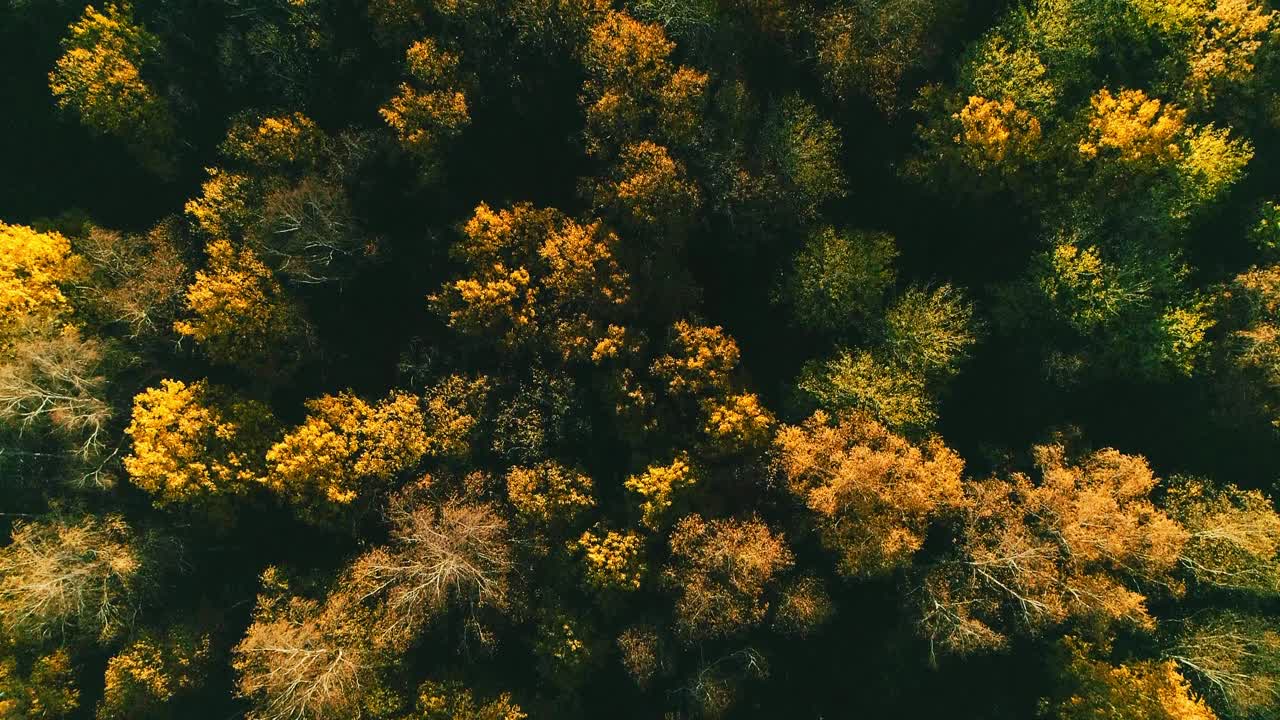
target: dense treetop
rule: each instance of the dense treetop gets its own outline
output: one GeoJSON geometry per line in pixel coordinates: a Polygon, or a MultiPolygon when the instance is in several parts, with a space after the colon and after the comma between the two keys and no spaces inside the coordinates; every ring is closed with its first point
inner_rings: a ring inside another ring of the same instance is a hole
{"type": "Polygon", "coordinates": [[[9,0],[0,4],[3,128],[0,138],[0,719],[519,720],[526,718],[972,718],[976,720],[1265,720],[1280,709],[1280,174],[1280,12],[1263,0],[493,0],[9,0]]]}

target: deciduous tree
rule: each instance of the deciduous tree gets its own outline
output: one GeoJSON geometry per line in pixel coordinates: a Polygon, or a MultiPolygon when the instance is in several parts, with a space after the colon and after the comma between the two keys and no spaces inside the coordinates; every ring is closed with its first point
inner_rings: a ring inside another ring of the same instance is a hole
{"type": "Polygon", "coordinates": [[[778,575],[792,566],[794,559],[782,536],[774,533],[759,519],[739,520],[729,519],[709,521],[694,513],[679,520],[670,534],[671,563],[664,571],[663,578],[676,593],[676,629],[686,642],[730,636],[762,622],[769,605],[764,595],[778,575]]]}
{"type": "Polygon", "coordinates": [[[931,522],[939,516],[961,509],[965,501],[962,483],[964,461],[936,437],[916,446],[864,413],[843,414],[835,423],[821,410],[799,426],[783,426],[775,441],[779,463],[790,491],[812,514],[826,547],[837,554],[841,573],[852,576],[875,576],[906,566],[924,543],[931,522]]]}

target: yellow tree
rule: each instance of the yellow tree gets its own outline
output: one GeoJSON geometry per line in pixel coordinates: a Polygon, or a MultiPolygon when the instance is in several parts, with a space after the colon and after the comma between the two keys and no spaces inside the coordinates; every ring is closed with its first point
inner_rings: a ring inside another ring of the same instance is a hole
{"type": "Polygon", "coordinates": [[[175,627],[163,634],[143,633],[108,660],[105,672],[103,694],[96,711],[96,720],[129,720],[135,718],[158,720],[175,717],[174,699],[199,688],[209,670],[209,636],[199,637],[186,628],[175,627]]]}
{"type": "Polygon", "coordinates": [[[308,515],[323,517],[327,511],[351,503],[363,493],[382,486],[399,474],[415,467],[428,453],[429,441],[421,399],[414,395],[396,391],[380,402],[371,404],[348,392],[307,401],[308,417],[300,426],[290,431],[265,453],[268,469],[265,478],[266,485],[308,515]]]}
{"type": "Polygon", "coordinates": [[[1149,630],[1155,625],[1146,608],[1146,594],[1152,589],[1178,592],[1174,576],[1188,533],[1151,502],[1149,495],[1158,482],[1144,458],[1108,449],[1094,452],[1077,463],[1069,462],[1063,445],[1037,446],[1034,453],[1041,476],[1039,484],[1024,474],[969,483],[958,557],[935,566],[927,573],[921,593],[922,629],[935,648],[963,653],[1002,646],[1010,629],[1020,629],[1035,635],[1070,618],[1100,631],[1118,622],[1149,630]]]}
{"type": "Polygon", "coordinates": [[[963,460],[935,437],[915,445],[864,413],[849,413],[834,421],[821,410],[799,426],[783,426],[775,439],[778,461],[790,491],[811,512],[825,546],[837,554],[841,573],[851,576],[876,576],[906,566],[924,543],[931,522],[939,517],[964,507],[963,460]]]}
{"type": "Polygon", "coordinates": [[[28,668],[20,668],[16,659],[11,657],[0,657],[0,720],[58,720],[73,716],[80,706],[80,692],[76,685],[77,668],[72,664],[71,654],[63,647],[33,660],[28,668]]]}
{"type": "Polygon", "coordinates": [[[125,431],[132,441],[132,451],[123,461],[125,470],[134,484],[151,494],[158,505],[198,502],[244,493],[259,483],[266,472],[262,457],[275,431],[274,420],[266,407],[255,401],[239,400],[211,387],[203,380],[188,384],[178,380],[163,380],[159,386],[144,391],[134,398],[131,422],[125,431]]]}
{"type": "Polygon", "coordinates": [[[487,702],[477,701],[472,691],[456,681],[440,682],[428,680],[419,685],[415,711],[403,720],[525,720],[528,716],[513,700],[509,693],[502,693],[487,702]]]}
{"type": "Polygon", "coordinates": [[[618,237],[599,223],[579,224],[555,210],[543,210],[524,203],[496,213],[483,203],[463,229],[463,240],[455,246],[455,252],[468,265],[468,276],[452,281],[428,300],[457,329],[494,340],[509,347],[549,346],[564,360],[598,360],[616,352],[622,328],[614,323],[629,300],[630,280],[614,256],[618,237]]]}
{"type": "Polygon", "coordinates": [[[624,487],[639,496],[643,524],[651,530],[658,530],[664,522],[678,493],[697,484],[697,478],[691,466],[688,453],[681,453],[668,464],[652,464],[646,468],[644,472],[629,477],[624,483],[624,487]]]}
{"type": "Polygon", "coordinates": [[[1063,642],[1060,652],[1063,656],[1058,696],[1044,704],[1049,716],[1055,720],[1109,720],[1123,718],[1141,718],[1153,720],[1217,720],[1217,715],[1196,695],[1173,661],[1139,661],[1116,665],[1091,657],[1092,645],[1069,636],[1063,642]]]}
{"type": "Polygon", "coordinates": [[[780,574],[793,566],[793,556],[783,537],[774,533],[759,519],[740,520],[728,519],[707,521],[695,513],[676,522],[669,538],[671,561],[662,574],[666,584],[676,591],[676,631],[688,642],[728,637],[763,621],[769,606],[764,594],[780,574]]]}
{"type": "Polygon", "coordinates": [[[305,169],[313,166],[320,160],[325,144],[325,136],[312,119],[298,111],[288,114],[242,119],[230,129],[221,149],[225,156],[267,171],[282,171],[296,168],[305,169]]]}
{"type": "Polygon", "coordinates": [[[215,240],[207,246],[209,261],[206,269],[198,272],[185,297],[189,318],[175,322],[174,329],[181,335],[191,337],[216,361],[262,372],[275,372],[288,365],[300,351],[306,335],[305,325],[297,308],[266,265],[247,247],[236,250],[228,240],[215,240]]]}
{"type": "Polygon", "coordinates": [[[634,531],[617,531],[598,526],[583,532],[576,542],[570,543],[570,549],[581,553],[587,584],[599,590],[615,590],[630,591],[639,589],[646,569],[643,554],[644,541],[642,536],[634,531]]]}
{"type": "Polygon", "coordinates": [[[708,79],[707,75],[687,67],[674,65],[669,58],[675,46],[666,36],[661,26],[639,21],[624,12],[609,13],[591,29],[582,53],[587,75],[583,95],[587,118],[587,146],[593,154],[610,157],[626,146],[650,138],[672,148],[687,147],[696,136],[708,79]]]}
{"type": "Polygon", "coordinates": [[[594,482],[586,474],[552,461],[546,461],[531,467],[517,466],[510,469],[506,476],[507,497],[520,516],[546,526],[559,526],[570,525],[585,512],[595,507],[594,482]]]}
{"type": "Polygon", "coordinates": [[[1273,717],[1280,708],[1280,630],[1273,617],[1234,611],[1210,611],[1197,613],[1176,624],[1178,634],[1165,652],[1165,658],[1177,664],[1183,673],[1194,679],[1210,700],[1229,717],[1250,718],[1273,717]]]}
{"type": "Polygon", "coordinates": [[[414,43],[406,53],[407,69],[414,82],[401,83],[398,94],[379,110],[384,120],[395,132],[404,147],[430,164],[435,162],[443,144],[460,134],[471,121],[465,94],[459,89],[458,67],[459,55],[443,49],[430,37],[414,43]]]}
{"type": "Polygon", "coordinates": [[[1209,588],[1249,591],[1272,596],[1280,594],[1280,518],[1271,499],[1258,490],[1243,490],[1233,485],[1215,486],[1203,480],[1179,477],[1167,494],[1165,504],[1168,511],[1189,533],[1180,561],[1197,584],[1209,588]]]}
{"type": "Polygon", "coordinates": [[[666,383],[668,391],[675,395],[686,394],[696,395],[725,393],[729,389],[731,377],[739,362],[739,351],[735,341],[719,326],[708,327],[681,320],[672,327],[668,353],[658,357],[652,364],[652,373],[666,383]]]}
{"type": "Polygon", "coordinates": [[[64,292],[82,273],[82,262],[72,251],[70,242],[58,232],[41,233],[27,226],[11,225],[0,222],[0,349],[9,343],[24,325],[47,325],[67,319],[71,310],[70,302],[64,292]]]}
{"type": "Polygon", "coordinates": [[[74,111],[86,126],[95,131],[115,135],[134,147],[152,152],[169,141],[172,134],[171,120],[167,104],[143,76],[146,66],[159,55],[159,39],[135,22],[130,4],[107,3],[101,12],[91,5],[86,7],[80,19],[70,26],[68,35],[63,41],[64,52],[49,75],[50,88],[60,107],[74,111]]]}

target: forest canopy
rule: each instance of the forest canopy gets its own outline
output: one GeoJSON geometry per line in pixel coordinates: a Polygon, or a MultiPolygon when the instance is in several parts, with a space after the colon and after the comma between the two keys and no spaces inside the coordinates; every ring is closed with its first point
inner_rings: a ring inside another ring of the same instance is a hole
{"type": "Polygon", "coordinates": [[[1280,715],[1280,155],[1280,9],[1268,0],[21,0],[0,0],[0,554],[0,720],[381,720],[953,718],[979,720],[1270,720],[1280,715]]]}

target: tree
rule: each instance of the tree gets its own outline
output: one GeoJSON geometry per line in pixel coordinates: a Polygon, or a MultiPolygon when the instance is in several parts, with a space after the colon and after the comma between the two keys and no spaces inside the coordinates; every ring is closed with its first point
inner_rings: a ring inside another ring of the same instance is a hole
{"type": "Polygon", "coordinates": [[[582,553],[585,578],[588,584],[598,590],[613,590],[630,591],[639,589],[646,570],[643,554],[643,538],[635,531],[612,531],[599,524],[591,529],[584,531],[577,541],[570,544],[571,549],[582,553]]]}
{"type": "Polygon", "coordinates": [[[858,410],[868,413],[889,427],[898,430],[921,430],[933,425],[937,415],[926,378],[910,367],[879,359],[873,352],[841,350],[831,359],[824,361],[811,361],[803,369],[796,389],[814,400],[820,408],[830,412],[858,410]]]}
{"type": "Polygon", "coordinates": [[[253,720],[293,720],[299,718],[322,720],[342,720],[358,712],[362,684],[366,683],[376,664],[376,658],[369,645],[366,625],[340,595],[325,604],[288,594],[288,585],[278,586],[279,574],[273,567],[263,573],[267,591],[259,596],[252,623],[232,652],[238,693],[254,703],[247,716],[253,720]]]}
{"type": "Polygon", "coordinates": [[[1033,449],[1042,480],[1037,484],[1022,473],[970,483],[957,556],[932,567],[925,576],[921,593],[922,629],[934,647],[962,654],[1002,646],[1009,630],[1020,628],[1034,636],[1071,618],[1100,632],[1119,622],[1147,630],[1155,625],[1146,608],[1146,591],[1178,592],[1173,576],[1188,535],[1175,521],[1151,503],[1149,495],[1159,482],[1144,459],[1105,448],[1071,464],[1062,445],[1045,445],[1033,449]]]}
{"type": "Polygon", "coordinates": [[[835,6],[815,22],[818,65],[826,82],[838,97],[846,98],[856,92],[867,93],[883,111],[892,112],[897,109],[900,85],[905,75],[928,61],[937,49],[933,36],[940,17],[949,9],[949,3],[938,3],[925,0],[853,0],[835,6]]]}
{"type": "Polygon", "coordinates": [[[356,260],[372,250],[361,234],[345,191],[337,182],[311,174],[294,183],[276,183],[262,196],[248,238],[249,245],[286,281],[298,285],[323,285],[343,281],[353,271],[356,260]]]}
{"type": "Polygon", "coordinates": [[[1226,717],[1250,718],[1271,715],[1280,707],[1280,631],[1272,620],[1261,616],[1231,611],[1211,611],[1195,615],[1180,623],[1178,634],[1165,654],[1166,659],[1174,663],[1197,684],[1226,717]]]}
{"type": "Polygon", "coordinates": [[[647,139],[622,148],[608,178],[596,184],[593,194],[593,203],[597,210],[608,210],[637,234],[652,234],[669,244],[682,236],[693,222],[701,202],[700,190],[688,178],[684,164],[672,158],[666,148],[647,139]]]}
{"type": "Polygon", "coordinates": [[[582,98],[587,118],[586,138],[589,153],[607,158],[612,157],[622,148],[647,138],[673,149],[686,148],[694,141],[708,82],[707,75],[691,68],[672,64],[669,57],[675,47],[659,25],[640,22],[624,12],[613,11],[607,14],[591,29],[582,51],[583,63],[587,73],[582,98]]]}
{"type": "Polygon", "coordinates": [[[71,309],[69,301],[63,290],[81,275],[80,259],[72,253],[70,242],[58,232],[41,233],[27,226],[11,225],[0,222],[0,349],[9,343],[23,324],[28,322],[37,327],[67,319],[71,309]]]}
{"type": "Polygon", "coordinates": [[[288,362],[287,357],[301,341],[301,316],[270,271],[248,247],[237,250],[227,240],[214,240],[207,248],[209,263],[207,269],[196,273],[194,282],[188,289],[185,302],[190,318],[175,322],[174,329],[181,335],[194,338],[215,361],[268,373],[288,362]]]}
{"type": "Polygon", "coordinates": [[[652,530],[658,530],[665,521],[673,505],[675,496],[682,491],[697,484],[697,477],[691,466],[688,453],[680,453],[668,464],[650,464],[644,472],[630,476],[624,483],[624,487],[637,495],[641,499],[640,508],[643,525],[652,530]]]}
{"type": "Polygon", "coordinates": [[[109,640],[131,626],[145,597],[152,591],[158,565],[154,556],[159,547],[154,535],[135,533],[120,516],[85,516],[78,518],[53,516],[30,522],[18,521],[13,527],[10,544],[0,550],[0,625],[6,633],[22,641],[37,643],[56,638],[65,641],[76,638],[109,640]]]}
{"type": "Polygon", "coordinates": [[[59,332],[48,331],[31,335],[12,346],[9,360],[0,364],[0,422],[7,422],[23,429],[47,430],[69,442],[74,454],[84,460],[91,460],[103,450],[108,423],[113,415],[113,409],[105,397],[106,381],[102,374],[103,354],[101,343],[91,339],[83,339],[75,327],[68,325],[59,332]]]}
{"type": "Polygon", "coordinates": [[[70,717],[79,709],[80,692],[75,683],[76,669],[73,665],[67,648],[63,647],[35,659],[26,673],[21,672],[15,659],[11,657],[0,658],[0,717],[4,720],[57,720],[70,717]]]}
{"type": "Polygon", "coordinates": [[[852,413],[840,416],[834,424],[826,413],[819,411],[800,426],[783,426],[775,439],[778,461],[790,492],[809,509],[826,547],[838,555],[840,573],[851,576],[876,576],[906,566],[923,544],[932,521],[940,516],[964,508],[963,460],[935,437],[915,446],[866,414],[852,413]]]}
{"type": "Polygon", "coordinates": [[[1181,562],[1198,586],[1252,592],[1272,596],[1280,594],[1280,516],[1270,498],[1256,490],[1245,491],[1233,485],[1215,486],[1206,481],[1192,478],[1178,478],[1168,491],[1165,503],[1169,513],[1187,530],[1188,538],[1181,555],[1181,562]]]}
{"type": "Polygon", "coordinates": [[[730,394],[720,399],[710,399],[704,402],[704,410],[707,419],[703,429],[715,445],[729,452],[762,447],[768,443],[775,421],[774,417],[761,403],[758,396],[752,393],[730,394]]]}
{"type": "Polygon", "coordinates": [[[398,94],[379,110],[385,122],[394,130],[404,148],[428,162],[429,173],[440,152],[442,145],[459,135],[471,121],[465,94],[459,88],[458,55],[443,49],[430,37],[413,44],[407,51],[407,70],[416,83],[401,83],[398,94]]]}
{"type": "Polygon", "coordinates": [[[449,283],[428,299],[453,328],[511,347],[529,348],[550,347],[563,361],[603,359],[597,349],[613,347],[621,327],[613,322],[629,301],[630,279],[614,255],[620,239],[599,222],[579,224],[555,210],[539,210],[526,203],[496,213],[482,203],[463,229],[463,240],[454,249],[468,267],[470,275],[449,283]]]}
{"type": "Polygon", "coordinates": [[[892,303],[884,317],[886,353],[901,365],[927,378],[945,379],[954,376],[976,342],[975,332],[974,307],[961,290],[949,284],[943,284],[931,289],[913,285],[892,303]]]}
{"type": "Polygon", "coordinates": [[[595,506],[594,484],[591,478],[582,472],[551,461],[546,461],[531,467],[517,466],[511,468],[506,475],[507,497],[520,516],[548,527],[569,526],[584,513],[595,506]]]}
{"type": "Polygon", "coordinates": [[[396,476],[415,467],[428,453],[429,443],[421,400],[418,396],[396,391],[373,406],[349,392],[307,401],[309,415],[302,425],[289,432],[264,453],[268,468],[265,478],[267,486],[309,515],[322,517],[328,509],[349,504],[372,489],[366,481],[375,480],[383,486],[396,476]]]}
{"type": "Polygon", "coordinates": [[[170,331],[183,305],[185,291],[190,282],[189,271],[180,251],[181,232],[178,219],[166,219],[142,235],[126,234],[94,226],[76,243],[79,253],[91,267],[91,284],[83,290],[98,314],[107,321],[126,329],[130,338],[160,339],[170,331]]]}
{"type": "Polygon", "coordinates": [[[790,302],[797,320],[804,328],[817,333],[843,333],[867,325],[880,309],[884,293],[894,282],[896,275],[893,264],[898,252],[893,238],[889,234],[865,231],[842,232],[827,226],[811,234],[795,257],[784,284],[782,295],[790,302]]]}
{"type": "Polygon", "coordinates": [[[423,401],[423,408],[427,429],[428,455],[440,458],[465,458],[470,454],[476,440],[476,431],[492,386],[491,380],[483,376],[472,378],[459,375],[450,375],[425,391],[423,401]]]}
{"type": "Polygon", "coordinates": [[[1093,647],[1088,643],[1068,636],[1063,642],[1060,652],[1063,656],[1059,695],[1046,704],[1046,709],[1055,720],[1106,720],[1110,718],[1150,718],[1154,720],[1217,720],[1217,716],[1193,691],[1172,661],[1141,661],[1116,665],[1090,657],[1093,647]]]}
{"type": "Polygon", "coordinates": [[[488,702],[478,702],[470,690],[456,681],[440,682],[428,680],[419,686],[416,711],[404,720],[524,720],[528,717],[514,701],[509,693],[503,693],[488,702]]]}
{"type": "Polygon", "coordinates": [[[735,341],[719,326],[701,326],[682,319],[674,324],[671,331],[668,353],[659,357],[653,362],[651,372],[666,383],[668,391],[674,395],[687,394],[697,395],[722,393],[728,390],[731,377],[739,362],[739,351],[735,341]]]}
{"type": "Polygon", "coordinates": [[[1230,333],[1223,343],[1226,359],[1224,376],[1244,387],[1253,405],[1250,412],[1261,412],[1275,427],[1280,427],[1280,406],[1275,397],[1275,391],[1280,388],[1280,264],[1264,267],[1254,267],[1235,277],[1223,292],[1225,314],[1230,333]]]}
{"type": "Polygon", "coordinates": [[[627,628],[618,636],[616,643],[623,667],[639,688],[645,689],[660,670],[664,669],[664,659],[662,653],[661,641],[656,630],[649,625],[636,625],[627,628]]]}
{"type": "Polygon", "coordinates": [[[88,128],[96,132],[115,135],[155,163],[163,163],[159,149],[170,142],[173,131],[168,105],[143,76],[143,72],[160,53],[159,39],[133,20],[131,5],[107,3],[101,13],[91,5],[86,7],[80,19],[69,27],[69,34],[63,41],[64,52],[49,75],[49,86],[61,109],[74,111],[88,128]]]}
{"type": "Polygon", "coordinates": [[[730,636],[762,622],[769,606],[764,597],[765,592],[779,574],[791,567],[794,558],[782,536],[774,533],[760,520],[706,520],[694,513],[677,522],[669,537],[671,561],[663,573],[665,583],[676,591],[676,630],[686,642],[730,636]]]}
{"type": "Polygon", "coordinates": [[[186,203],[183,211],[210,240],[224,240],[242,235],[254,222],[252,207],[257,193],[256,184],[249,176],[216,168],[207,168],[208,179],[202,184],[201,196],[186,203]]]}
{"type": "Polygon", "coordinates": [[[826,202],[843,197],[847,191],[847,181],[841,168],[842,139],[837,126],[819,115],[815,107],[797,95],[790,95],[775,105],[767,115],[761,134],[761,151],[767,172],[784,184],[781,201],[803,220],[815,219],[826,202]]]}
{"type": "Polygon", "coordinates": [[[312,119],[300,112],[261,117],[245,117],[231,127],[221,149],[224,156],[259,169],[276,172],[312,168],[320,161],[325,149],[326,138],[312,119]]]}
{"type": "Polygon", "coordinates": [[[811,636],[832,618],[835,612],[834,604],[820,581],[811,575],[805,575],[791,582],[783,588],[775,611],[772,625],[775,630],[785,635],[802,638],[811,636]]]}
{"type": "Polygon", "coordinates": [[[131,424],[124,430],[133,442],[132,452],[123,461],[125,470],[134,484],[153,495],[156,505],[203,502],[245,493],[260,482],[265,472],[263,457],[274,433],[274,420],[266,407],[255,401],[238,399],[202,380],[188,384],[178,380],[163,380],[159,386],[145,390],[134,398],[131,424]]]}
{"type": "Polygon", "coordinates": [[[510,596],[510,583],[514,569],[512,539],[507,523],[491,504],[456,498],[446,499],[435,507],[424,502],[427,485],[414,485],[392,496],[387,513],[392,526],[391,545],[368,552],[355,561],[350,571],[354,586],[364,600],[373,600],[377,604],[371,629],[377,644],[404,649],[432,619],[456,606],[464,611],[468,624],[476,624],[480,609],[507,610],[515,598],[510,596]]]}
{"type": "Polygon", "coordinates": [[[103,695],[97,707],[96,718],[100,720],[120,720],[140,718],[159,720],[176,717],[173,700],[202,686],[209,661],[209,636],[198,637],[187,628],[175,627],[162,635],[144,633],[107,661],[103,695]]]}

